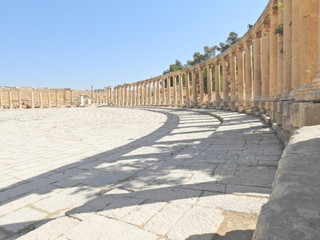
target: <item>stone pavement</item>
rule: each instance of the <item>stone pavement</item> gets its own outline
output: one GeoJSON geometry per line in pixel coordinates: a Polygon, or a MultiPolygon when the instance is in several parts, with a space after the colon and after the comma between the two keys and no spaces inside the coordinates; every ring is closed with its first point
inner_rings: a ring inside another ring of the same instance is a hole
{"type": "Polygon", "coordinates": [[[209,115],[185,110],[161,109],[91,108],[74,108],[72,109],[44,109],[0,111],[0,239],[55,239],[60,240],[99,239],[133,239],[144,240],[185,239],[189,240],[204,239],[250,239],[261,207],[267,201],[282,148],[273,131],[256,117],[238,113],[213,110],[202,110],[217,114],[223,118],[222,126],[216,118],[209,115]]]}

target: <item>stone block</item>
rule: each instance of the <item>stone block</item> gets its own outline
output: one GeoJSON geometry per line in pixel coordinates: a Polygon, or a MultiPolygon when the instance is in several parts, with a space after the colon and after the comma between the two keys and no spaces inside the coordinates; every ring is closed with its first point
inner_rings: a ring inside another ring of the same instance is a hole
{"type": "Polygon", "coordinates": [[[291,102],[289,101],[283,101],[283,111],[282,111],[284,116],[289,117],[290,115],[290,108],[291,102]]]}
{"type": "Polygon", "coordinates": [[[308,126],[319,125],[320,123],[320,103],[310,103],[306,104],[300,104],[299,111],[299,127],[308,126]]]}
{"type": "Polygon", "coordinates": [[[301,103],[293,103],[290,107],[290,123],[293,128],[298,128],[299,126],[299,104],[301,103]]]}
{"type": "Polygon", "coordinates": [[[283,111],[283,101],[278,101],[277,103],[276,101],[277,107],[276,106],[277,109],[277,113],[282,113],[283,111]]]}

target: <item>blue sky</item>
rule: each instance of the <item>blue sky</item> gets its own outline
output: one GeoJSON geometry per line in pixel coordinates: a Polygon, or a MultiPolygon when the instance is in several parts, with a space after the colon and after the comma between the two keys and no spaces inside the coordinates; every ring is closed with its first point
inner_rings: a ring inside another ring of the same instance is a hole
{"type": "Polygon", "coordinates": [[[83,89],[88,89],[92,85],[98,88],[143,80],[160,75],[177,59],[184,63],[191,58],[194,52],[201,52],[204,45],[212,46],[224,42],[231,31],[235,31],[241,36],[246,32],[248,24],[254,24],[267,4],[268,0],[196,0],[49,0],[0,0],[0,86],[26,86],[83,89]]]}

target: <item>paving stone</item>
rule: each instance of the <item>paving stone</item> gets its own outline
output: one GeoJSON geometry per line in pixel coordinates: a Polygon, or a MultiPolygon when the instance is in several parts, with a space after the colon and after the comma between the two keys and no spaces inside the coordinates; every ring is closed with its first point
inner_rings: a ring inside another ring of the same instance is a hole
{"type": "Polygon", "coordinates": [[[4,229],[6,230],[14,233],[19,231],[31,225],[40,220],[42,220],[49,214],[30,208],[26,207],[16,211],[12,212],[7,215],[1,217],[0,220],[0,226],[4,229]]]}
{"type": "Polygon", "coordinates": [[[199,233],[207,233],[201,237],[196,239],[211,240],[213,236],[213,233],[217,231],[221,223],[223,222],[224,218],[221,211],[215,210],[208,211],[208,209],[200,207],[195,206],[188,211],[175,225],[171,231],[167,234],[168,238],[172,240],[188,239],[190,237],[199,233]]]}
{"type": "Polygon", "coordinates": [[[163,208],[166,204],[165,202],[164,202],[145,201],[147,202],[145,202],[141,204],[131,212],[129,214],[122,218],[122,221],[136,225],[141,227],[152,217],[163,208]]]}
{"type": "Polygon", "coordinates": [[[80,221],[75,219],[64,216],[54,219],[50,220],[45,224],[26,234],[19,238],[17,239],[20,240],[50,240],[57,239],[63,233],[80,223],[80,221]]]}
{"type": "Polygon", "coordinates": [[[262,205],[266,203],[268,199],[267,197],[256,197],[243,195],[227,194],[221,194],[205,192],[199,199],[197,203],[198,206],[213,208],[218,209],[222,209],[239,212],[250,213],[255,214],[259,214],[262,205]]]}
{"type": "Polygon", "coordinates": [[[91,239],[100,240],[120,240],[118,239],[125,240],[139,239],[148,240],[155,240],[159,237],[153,234],[140,229],[140,228],[133,226],[130,224],[125,223],[104,217],[102,216],[94,215],[79,224],[64,234],[65,237],[70,240],[93,240],[91,239]]]}
{"type": "Polygon", "coordinates": [[[275,168],[282,149],[274,133],[265,128],[258,118],[239,113],[204,109],[200,111],[219,113],[224,120],[221,126],[219,121],[211,116],[198,113],[199,109],[176,111],[172,109],[86,108],[72,109],[34,109],[34,111],[2,111],[0,118],[0,142],[4,148],[1,153],[0,160],[0,213],[0,221],[8,221],[7,227],[17,226],[11,230],[24,229],[11,236],[13,240],[22,235],[22,239],[52,238],[61,240],[74,239],[185,239],[190,237],[194,239],[210,239],[220,223],[221,215],[220,209],[241,214],[257,214],[265,201],[271,188],[275,168]],[[50,218],[43,220],[45,212],[50,213],[50,218]],[[38,228],[33,230],[27,226],[32,225],[38,228]],[[29,215],[22,209],[28,209],[29,215]]]}
{"type": "Polygon", "coordinates": [[[172,229],[178,221],[192,206],[183,204],[169,203],[159,212],[145,225],[144,229],[145,229],[156,234],[164,235],[172,229]]]}

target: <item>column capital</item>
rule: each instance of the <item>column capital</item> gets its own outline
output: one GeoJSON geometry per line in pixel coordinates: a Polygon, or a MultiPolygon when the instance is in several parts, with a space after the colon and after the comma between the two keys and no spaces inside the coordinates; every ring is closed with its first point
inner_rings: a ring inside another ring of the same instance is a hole
{"type": "Polygon", "coordinates": [[[255,38],[261,38],[262,36],[262,31],[260,28],[255,34],[255,38]]]}

